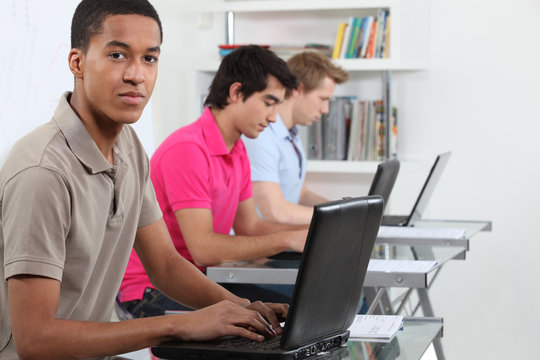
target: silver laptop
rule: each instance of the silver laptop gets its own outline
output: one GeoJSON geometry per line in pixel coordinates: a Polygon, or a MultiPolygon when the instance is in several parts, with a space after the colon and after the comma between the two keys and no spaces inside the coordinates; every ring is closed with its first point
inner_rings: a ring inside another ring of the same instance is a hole
{"type": "Polygon", "coordinates": [[[383,216],[382,225],[389,226],[411,226],[422,217],[435,188],[450,157],[451,152],[446,152],[438,155],[421,190],[409,215],[387,215],[383,216]]]}

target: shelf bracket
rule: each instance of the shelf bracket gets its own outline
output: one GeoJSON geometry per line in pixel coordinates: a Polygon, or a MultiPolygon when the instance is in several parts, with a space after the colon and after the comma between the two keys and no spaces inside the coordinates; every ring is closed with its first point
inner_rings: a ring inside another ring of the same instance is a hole
{"type": "Polygon", "coordinates": [[[225,21],[226,29],[226,37],[225,41],[227,45],[234,45],[235,41],[235,29],[234,31],[235,23],[235,15],[233,11],[229,11],[227,12],[226,13],[226,23],[225,21]]]}

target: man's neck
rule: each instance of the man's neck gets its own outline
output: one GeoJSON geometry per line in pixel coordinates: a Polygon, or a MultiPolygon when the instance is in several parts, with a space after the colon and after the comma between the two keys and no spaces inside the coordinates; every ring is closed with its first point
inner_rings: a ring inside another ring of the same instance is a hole
{"type": "Polygon", "coordinates": [[[226,146],[229,153],[236,143],[240,139],[241,133],[233,126],[233,122],[225,108],[221,110],[210,108],[210,110],[215,120],[221,134],[224,140],[226,146]]]}
{"type": "Polygon", "coordinates": [[[293,102],[289,100],[284,100],[278,107],[278,113],[283,123],[288,130],[290,130],[295,124],[293,120],[293,102]]]}
{"type": "Polygon", "coordinates": [[[90,111],[86,110],[88,107],[84,106],[74,91],[69,100],[70,106],[77,115],[85,127],[102,154],[109,163],[114,164],[113,151],[114,146],[121,132],[123,125],[109,121],[101,121],[94,116],[90,111]]]}

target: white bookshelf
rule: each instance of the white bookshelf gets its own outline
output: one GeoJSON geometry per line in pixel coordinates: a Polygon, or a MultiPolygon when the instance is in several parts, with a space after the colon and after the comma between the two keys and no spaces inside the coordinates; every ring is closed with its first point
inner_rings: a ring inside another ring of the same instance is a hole
{"type": "MultiPolygon", "coordinates": [[[[378,72],[387,73],[398,71],[422,70],[428,68],[429,8],[429,0],[242,0],[207,0],[196,1],[183,12],[190,12],[191,16],[207,19],[210,15],[214,22],[223,20],[221,43],[203,43],[204,53],[212,55],[200,57],[196,64],[196,100],[199,104],[201,96],[206,90],[219,66],[220,60],[217,45],[226,43],[227,24],[225,20],[229,11],[234,13],[233,39],[235,44],[265,44],[269,45],[319,43],[333,46],[339,22],[346,22],[350,16],[375,15],[379,8],[389,9],[391,20],[390,55],[388,59],[338,59],[333,61],[351,73],[350,83],[336,88],[336,95],[344,95],[340,88],[349,90],[358,86],[358,77],[353,75],[365,72],[378,72]]],[[[309,160],[307,169],[308,173],[321,174],[373,174],[376,170],[378,162],[370,161],[350,161],[309,160]]],[[[383,91],[391,92],[384,87],[390,85],[383,84],[383,91]]]]}

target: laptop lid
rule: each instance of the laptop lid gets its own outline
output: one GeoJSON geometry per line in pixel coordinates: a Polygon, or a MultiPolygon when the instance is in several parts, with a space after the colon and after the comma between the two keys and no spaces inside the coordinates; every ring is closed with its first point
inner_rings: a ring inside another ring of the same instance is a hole
{"type": "MultiPolygon", "coordinates": [[[[298,272],[292,302],[276,358],[294,358],[300,356],[312,355],[330,344],[340,344],[339,339],[346,340],[348,327],[352,324],[360,303],[360,296],[369,261],[381,221],[383,208],[383,199],[378,195],[358,198],[348,198],[316,205],[308,233],[305,246],[298,272]],[[331,336],[337,336],[337,342],[331,336]]],[[[260,357],[251,354],[262,352],[255,350],[225,350],[219,342],[190,343],[172,342],[153,347],[152,352],[157,356],[163,356],[167,358],[219,358],[238,357],[255,359],[260,357]]],[[[264,351],[264,359],[274,358],[268,352],[264,351]]]]}
{"type": "Polygon", "coordinates": [[[369,190],[368,195],[379,195],[383,197],[384,201],[384,208],[389,200],[390,195],[396,181],[399,172],[400,164],[399,160],[393,159],[379,163],[378,167],[373,179],[369,190]]]}
{"type": "Polygon", "coordinates": [[[438,155],[423,186],[419,195],[412,210],[408,220],[407,225],[413,224],[420,219],[424,213],[430,199],[433,193],[445,167],[450,157],[451,153],[450,151],[438,155]]]}
{"type": "Polygon", "coordinates": [[[383,210],[383,199],[379,196],[345,199],[315,206],[306,244],[297,277],[291,306],[282,338],[282,349],[288,349],[303,346],[317,339],[345,330],[351,325],[358,310],[361,292],[369,261],[380,224],[383,210]]]}

